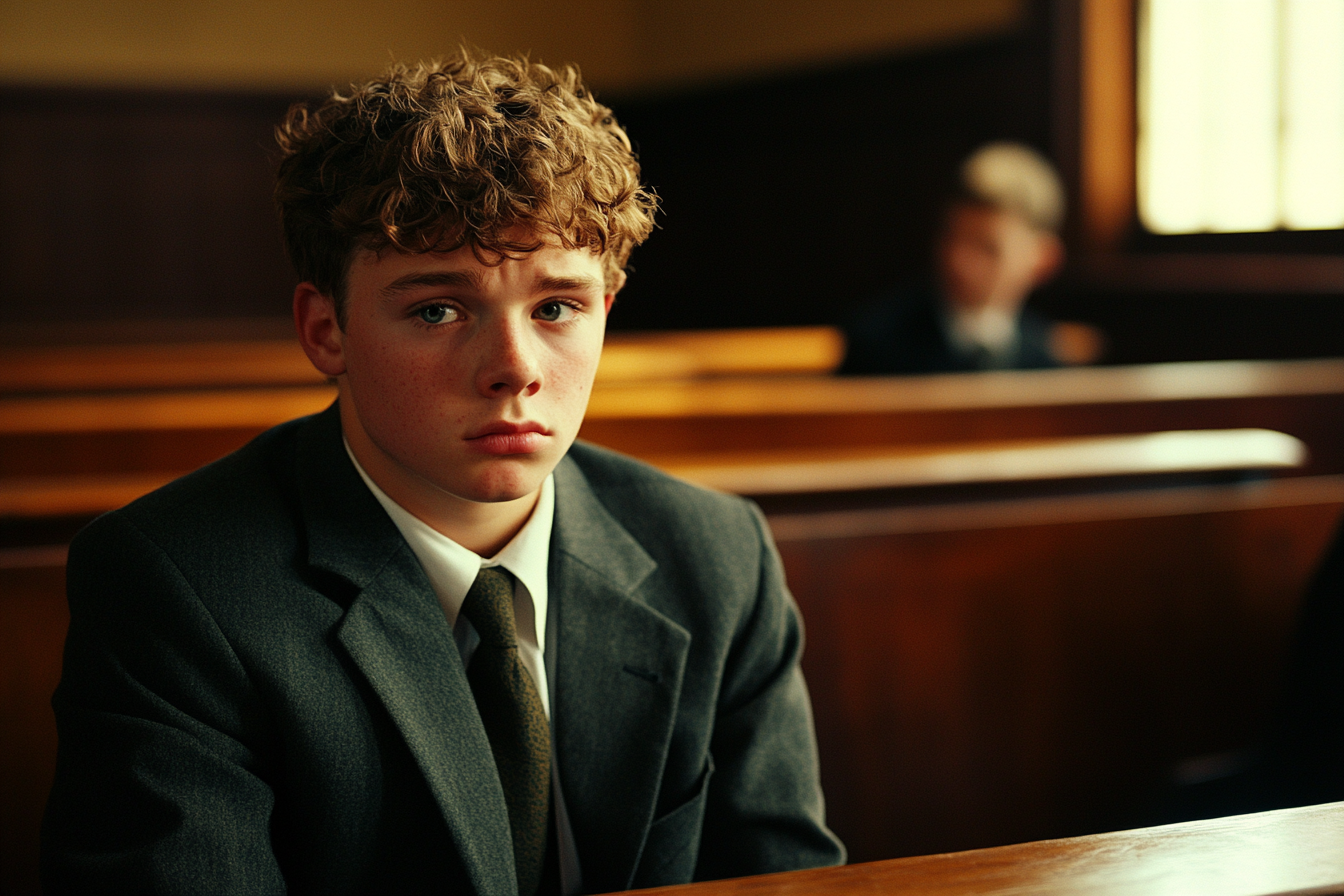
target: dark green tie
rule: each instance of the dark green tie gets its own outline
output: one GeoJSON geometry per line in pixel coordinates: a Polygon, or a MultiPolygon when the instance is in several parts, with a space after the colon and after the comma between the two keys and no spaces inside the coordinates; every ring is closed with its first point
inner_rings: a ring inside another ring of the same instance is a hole
{"type": "Polygon", "coordinates": [[[520,659],[513,606],[513,579],[501,568],[485,568],[480,571],[460,609],[480,635],[480,643],[471,659],[467,674],[492,749],[506,801],[512,834],[517,879],[521,896],[533,896],[541,882],[546,851],[550,801],[550,728],[536,685],[520,659]]]}

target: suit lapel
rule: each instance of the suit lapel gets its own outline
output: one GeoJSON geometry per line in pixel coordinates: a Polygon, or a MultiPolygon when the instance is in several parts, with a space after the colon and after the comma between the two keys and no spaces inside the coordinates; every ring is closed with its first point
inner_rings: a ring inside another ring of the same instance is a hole
{"type": "Polygon", "coordinates": [[[343,580],[329,583],[333,590],[351,598],[337,637],[383,703],[407,743],[440,808],[458,852],[478,892],[494,892],[515,887],[512,851],[505,803],[488,742],[448,623],[416,558],[351,464],[341,442],[339,420],[335,406],[312,420],[300,437],[297,478],[308,535],[309,564],[318,574],[343,580]]]}
{"type": "Polygon", "coordinates": [[[582,863],[586,890],[627,889],[633,877],[653,814],[671,734],[690,637],[688,632],[650,607],[639,595],[658,564],[600,503],[574,460],[567,458],[556,468],[556,516],[552,539],[550,588],[557,624],[556,681],[551,684],[555,709],[556,747],[561,780],[582,863]]]}

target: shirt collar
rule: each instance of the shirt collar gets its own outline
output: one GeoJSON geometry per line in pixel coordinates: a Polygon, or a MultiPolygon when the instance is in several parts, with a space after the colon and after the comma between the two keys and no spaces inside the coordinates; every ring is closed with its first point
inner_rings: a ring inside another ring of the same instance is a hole
{"type": "Polygon", "coordinates": [[[952,342],[962,351],[971,352],[981,348],[993,355],[1005,354],[1011,351],[1018,338],[1018,323],[1017,316],[1000,308],[993,307],[972,311],[951,307],[944,310],[945,327],[952,342]]]}
{"type": "Polygon", "coordinates": [[[512,574],[522,586],[524,601],[515,593],[516,622],[520,639],[531,640],[538,650],[544,652],[546,619],[548,603],[548,572],[550,541],[554,517],[554,476],[549,474],[542,483],[536,505],[524,526],[494,557],[484,558],[447,537],[416,517],[384,493],[365,471],[344,440],[346,452],[363,481],[388,514],[421,564],[451,626],[455,626],[465,597],[481,568],[500,566],[512,574]]]}

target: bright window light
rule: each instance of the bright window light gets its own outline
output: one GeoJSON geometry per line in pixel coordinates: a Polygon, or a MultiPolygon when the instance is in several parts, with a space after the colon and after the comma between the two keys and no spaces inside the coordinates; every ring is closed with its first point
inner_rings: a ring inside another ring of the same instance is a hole
{"type": "Polygon", "coordinates": [[[1284,55],[1283,77],[1281,201],[1283,224],[1292,229],[1327,229],[1344,227],[1344,0],[1286,0],[1283,19],[1285,43],[1290,52],[1284,55]]]}
{"type": "Polygon", "coordinates": [[[1344,0],[1146,0],[1141,7],[1140,36],[1138,174],[1140,217],[1149,230],[1160,233],[1260,231],[1278,228],[1321,229],[1344,227],[1344,0]]]}

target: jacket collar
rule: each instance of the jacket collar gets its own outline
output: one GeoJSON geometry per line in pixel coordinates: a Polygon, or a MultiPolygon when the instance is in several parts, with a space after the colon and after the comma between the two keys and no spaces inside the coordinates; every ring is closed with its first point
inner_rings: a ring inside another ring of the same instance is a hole
{"type": "Polygon", "coordinates": [[[552,546],[552,620],[557,621],[556,681],[550,684],[556,713],[556,744],[561,781],[582,864],[585,888],[592,891],[622,890],[631,886],[654,812],[673,727],[690,637],[686,629],[654,610],[647,597],[658,586],[657,563],[601,502],[577,463],[569,456],[556,469],[556,512],[552,546]]]}
{"type": "Polygon", "coordinates": [[[487,739],[448,623],[419,564],[397,529],[360,479],[343,448],[336,405],[310,420],[300,433],[297,457],[300,507],[307,529],[309,567],[347,608],[337,632],[338,639],[380,698],[408,745],[442,813],[456,849],[477,892],[499,892],[516,888],[507,810],[487,739]]]}
{"type": "MultiPolygon", "coordinates": [[[[579,465],[568,456],[555,468],[556,508],[552,535],[548,635],[554,633],[555,680],[550,682],[559,772],[583,867],[585,890],[625,890],[632,883],[655,807],[678,704],[690,633],[648,605],[647,594],[658,580],[656,561],[605,507],[579,465]]],[[[330,579],[348,607],[337,636],[386,707],[424,774],[477,892],[512,889],[514,873],[506,808],[488,743],[450,629],[420,565],[390,519],[360,479],[343,448],[337,406],[309,420],[299,435],[297,475],[311,570],[330,579]]]]}

